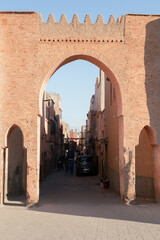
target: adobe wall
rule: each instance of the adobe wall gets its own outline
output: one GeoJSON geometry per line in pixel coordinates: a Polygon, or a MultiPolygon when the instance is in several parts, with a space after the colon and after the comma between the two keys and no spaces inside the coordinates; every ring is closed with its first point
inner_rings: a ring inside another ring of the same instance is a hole
{"type": "Polygon", "coordinates": [[[108,142],[106,148],[105,154],[106,168],[106,175],[109,179],[111,188],[118,193],[120,192],[119,168],[119,134],[118,127],[119,129],[117,114],[117,104],[116,95],[114,91],[114,87],[110,81],[106,81],[105,84],[106,93],[105,100],[105,137],[109,138],[108,139],[108,142]]]}
{"type": "MultiPolygon", "coordinates": [[[[151,126],[155,132],[158,144],[160,142],[159,121],[158,122],[160,101],[159,86],[159,61],[160,53],[157,49],[160,35],[158,28],[160,20],[160,16],[144,15],[126,15],[117,23],[111,18],[109,24],[104,24],[100,16],[96,24],[91,23],[89,17],[87,17],[84,24],[79,24],[77,19],[70,24],[66,23],[65,17],[62,18],[60,23],[54,23],[54,19],[50,16],[49,23],[44,23],[40,18],[40,14],[33,12],[0,12],[0,76],[1,80],[0,91],[0,100],[1,104],[0,113],[0,129],[1,127],[0,143],[1,149],[7,145],[5,140],[8,129],[14,124],[17,124],[22,130],[24,137],[24,145],[27,149],[27,164],[28,168],[27,183],[27,188],[28,204],[37,203],[39,196],[39,140],[42,93],[48,80],[55,71],[61,66],[71,61],[78,59],[83,59],[91,62],[101,68],[111,80],[116,87],[118,106],[118,116],[123,115],[123,121],[120,127],[120,140],[121,148],[119,153],[120,157],[120,176],[121,198],[131,200],[135,198],[135,147],[138,142],[138,137],[141,129],[146,125],[151,126]]],[[[3,187],[3,156],[1,152],[1,194],[3,187]]]]}
{"type": "Polygon", "coordinates": [[[136,146],[135,155],[135,160],[136,180],[136,195],[137,197],[148,198],[154,199],[154,165],[153,156],[154,158],[153,148],[149,140],[148,135],[145,129],[143,129],[140,134],[139,143],[140,144],[136,146]]]}

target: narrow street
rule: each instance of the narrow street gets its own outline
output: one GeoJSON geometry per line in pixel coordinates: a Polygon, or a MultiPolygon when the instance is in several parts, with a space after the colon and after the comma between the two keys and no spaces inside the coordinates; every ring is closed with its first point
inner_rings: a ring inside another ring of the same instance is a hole
{"type": "Polygon", "coordinates": [[[28,239],[37,240],[65,239],[81,240],[104,239],[134,239],[146,239],[144,240],[160,239],[160,205],[152,203],[143,203],[133,206],[126,206],[121,203],[119,197],[114,193],[106,189],[101,189],[98,183],[99,183],[98,177],[94,176],[77,177],[67,174],[62,171],[54,172],[41,184],[41,190],[40,201],[38,205],[31,208],[16,206],[2,206],[0,209],[0,238],[4,240],[24,240],[28,239]]]}

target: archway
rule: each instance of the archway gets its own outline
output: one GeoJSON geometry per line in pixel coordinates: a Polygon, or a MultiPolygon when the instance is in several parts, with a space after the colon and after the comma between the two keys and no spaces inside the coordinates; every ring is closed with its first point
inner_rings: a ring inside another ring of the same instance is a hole
{"type": "Polygon", "coordinates": [[[139,137],[139,143],[136,147],[135,152],[135,160],[136,180],[136,197],[139,198],[154,200],[155,198],[155,186],[154,173],[155,175],[154,166],[154,158],[156,142],[153,130],[148,126],[145,126],[141,131],[139,137]]]}
{"type": "MultiPolygon", "coordinates": [[[[56,70],[66,63],[78,59],[83,59],[91,62],[95,64],[106,73],[111,80],[116,89],[117,95],[118,108],[116,116],[119,123],[119,156],[120,188],[122,199],[129,201],[135,199],[135,147],[137,144],[137,137],[142,126],[150,125],[154,128],[158,146],[154,150],[159,148],[159,115],[157,111],[159,104],[159,97],[155,83],[159,68],[154,68],[156,63],[151,61],[153,52],[152,50],[154,43],[156,46],[155,35],[157,32],[157,21],[159,21],[159,17],[150,15],[126,15],[116,22],[112,16],[108,24],[104,24],[103,20],[100,16],[94,25],[87,16],[83,25],[77,20],[77,16],[74,16],[72,23],[68,23],[63,16],[60,22],[57,24],[51,14],[47,23],[44,23],[39,14],[35,12],[2,12],[0,16],[2,20],[6,19],[4,25],[6,34],[3,35],[3,40],[6,45],[9,41],[13,43],[3,48],[2,56],[4,65],[3,70],[3,84],[1,86],[1,140],[1,147],[6,146],[4,142],[6,130],[10,126],[15,123],[22,127],[25,138],[25,143],[27,147],[28,166],[27,181],[27,188],[28,204],[37,203],[39,198],[39,147],[40,117],[42,116],[41,103],[43,95],[43,91],[48,80],[56,70]],[[136,36],[134,31],[138,20],[139,24],[138,31],[143,33],[139,39],[136,36]],[[13,70],[13,51],[19,53],[14,56],[15,60],[14,71],[13,70]],[[11,29],[9,22],[14,22],[15,27],[11,29]],[[8,68],[5,67],[6,55],[7,59],[8,68]],[[137,60],[137,47],[138,45],[139,57],[137,60]],[[153,94],[153,86],[155,86],[155,94],[153,94]],[[123,118],[122,113],[124,116],[124,129],[123,126],[123,118]],[[13,38],[15,35],[15,28],[17,38],[13,38]],[[155,74],[150,74],[155,69],[155,74]],[[149,34],[146,36],[146,29],[149,34]],[[25,36],[25,41],[21,36],[25,36]],[[147,93],[147,103],[146,100],[146,91],[147,93]],[[16,43],[18,38],[19,44],[16,43]],[[145,56],[145,65],[144,62],[144,54],[145,56]]],[[[155,167],[157,179],[156,183],[158,184],[159,171],[160,167],[155,167]]],[[[158,149],[154,157],[159,160],[158,149]]],[[[157,52],[157,60],[160,52],[157,52]]],[[[158,164],[157,160],[154,164],[158,164]]]]}
{"type": "Polygon", "coordinates": [[[44,70],[46,73],[41,86],[39,97],[39,110],[40,116],[42,113],[42,103],[43,95],[46,85],[48,81],[55,72],[64,65],[73,61],[80,60],[80,59],[83,60],[87,61],[95,65],[103,71],[111,81],[113,84],[115,88],[117,99],[117,106],[118,104],[117,111],[117,116],[121,116],[122,114],[122,100],[120,88],[118,81],[115,75],[111,69],[104,63],[103,64],[103,60],[108,62],[107,59],[103,59],[103,56],[99,56],[102,57],[98,59],[99,54],[92,51],[93,53],[92,57],[91,54],[75,54],[71,53],[69,54],[71,56],[67,56],[69,55],[64,56],[63,55],[59,58],[64,60],[60,61],[58,61],[53,68],[52,64],[50,64],[50,69],[44,69],[44,70]]]}
{"type": "MultiPolygon", "coordinates": [[[[118,140],[114,141],[118,143],[118,145],[117,149],[118,153],[116,157],[115,155],[114,157],[118,163],[118,165],[116,168],[116,171],[113,170],[114,172],[109,173],[111,180],[112,183],[116,180],[118,179],[117,183],[113,185],[114,190],[121,193],[121,197],[123,198],[123,191],[124,193],[123,184],[123,170],[122,172],[123,164],[123,160],[122,162],[123,154],[123,124],[122,107],[122,103],[120,90],[119,85],[115,76],[111,70],[104,64],[99,60],[92,56],[86,55],[73,55],[73,56],[66,58],[54,71],[53,69],[47,74],[46,78],[45,78],[40,92],[39,105],[41,107],[43,92],[48,80],[49,80],[52,75],[53,74],[64,65],[76,60],[80,59],[85,60],[97,66],[101,69],[102,69],[112,84],[114,91],[114,98],[116,94],[116,103],[117,103],[116,107],[116,111],[112,112],[113,113],[112,120],[110,118],[110,122],[112,122],[114,116],[114,122],[115,120],[116,122],[117,129],[118,134],[115,134],[118,139],[118,140]]],[[[111,149],[108,150],[111,152],[111,149]]],[[[117,163],[115,164],[112,165],[116,165],[117,163]]]]}
{"type": "Polygon", "coordinates": [[[23,202],[24,203],[25,202],[26,186],[26,170],[25,149],[23,145],[23,134],[21,130],[17,125],[13,125],[10,129],[7,135],[7,146],[5,149],[5,161],[4,166],[5,170],[4,181],[4,203],[7,204],[12,204],[10,203],[18,204],[23,202]]]}

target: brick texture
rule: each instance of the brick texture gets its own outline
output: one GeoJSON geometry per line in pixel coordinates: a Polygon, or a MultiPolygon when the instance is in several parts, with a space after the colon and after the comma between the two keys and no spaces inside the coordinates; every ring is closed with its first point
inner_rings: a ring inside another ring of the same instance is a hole
{"type": "Polygon", "coordinates": [[[0,76],[1,80],[0,89],[0,127],[1,165],[0,183],[1,203],[3,198],[3,150],[7,145],[7,134],[10,128],[15,124],[19,126],[23,133],[24,139],[24,146],[27,150],[27,204],[38,203],[39,195],[39,147],[40,117],[42,114],[42,95],[48,80],[56,70],[65,64],[78,59],[82,59],[90,62],[102,69],[111,80],[116,90],[119,122],[119,142],[120,190],[122,199],[126,201],[131,201],[135,199],[135,147],[138,143],[140,131],[146,126],[150,126],[154,134],[156,143],[153,145],[156,150],[155,159],[156,172],[155,173],[156,199],[160,201],[160,185],[159,187],[160,171],[159,147],[160,139],[160,124],[159,120],[160,112],[160,80],[159,82],[160,70],[159,66],[160,52],[159,48],[160,40],[160,16],[148,15],[126,15],[116,23],[112,16],[108,24],[104,24],[101,16],[94,25],[90,20],[89,15],[85,20],[85,24],[80,24],[77,16],[74,17],[72,23],[68,23],[64,15],[59,23],[55,23],[53,15],[49,17],[48,23],[44,23],[39,13],[33,12],[0,12],[0,76]]]}

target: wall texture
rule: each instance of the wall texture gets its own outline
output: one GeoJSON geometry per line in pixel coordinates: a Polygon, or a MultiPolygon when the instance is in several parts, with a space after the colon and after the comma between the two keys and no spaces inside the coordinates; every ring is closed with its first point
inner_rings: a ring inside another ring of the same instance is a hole
{"type": "Polygon", "coordinates": [[[142,128],[147,125],[153,129],[155,135],[157,150],[155,158],[156,171],[154,175],[156,190],[157,201],[160,200],[160,163],[159,157],[160,129],[159,113],[160,97],[159,64],[160,52],[158,47],[160,43],[160,16],[146,15],[126,15],[116,22],[112,16],[108,24],[103,23],[102,17],[98,18],[97,23],[92,24],[88,15],[83,23],[79,23],[77,16],[74,16],[72,23],[67,23],[64,15],[59,23],[55,23],[52,15],[45,24],[40,15],[35,12],[0,12],[0,77],[1,81],[0,88],[0,132],[1,160],[0,183],[1,203],[3,198],[3,149],[7,146],[6,137],[9,129],[13,124],[17,124],[22,130],[24,137],[24,145],[27,150],[27,204],[33,204],[39,201],[39,147],[40,119],[42,111],[42,99],[45,86],[48,80],[57,69],[69,62],[79,59],[84,59],[96,65],[104,71],[110,79],[116,89],[117,103],[117,112],[119,128],[119,158],[120,188],[121,198],[125,201],[131,201],[135,199],[135,147],[138,142],[139,134],[142,128]]]}

